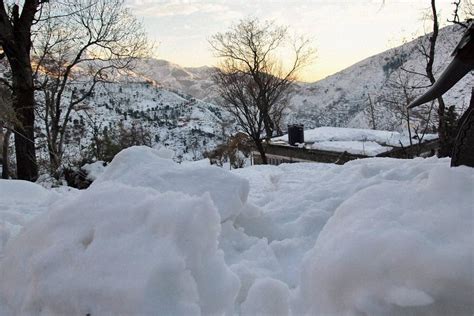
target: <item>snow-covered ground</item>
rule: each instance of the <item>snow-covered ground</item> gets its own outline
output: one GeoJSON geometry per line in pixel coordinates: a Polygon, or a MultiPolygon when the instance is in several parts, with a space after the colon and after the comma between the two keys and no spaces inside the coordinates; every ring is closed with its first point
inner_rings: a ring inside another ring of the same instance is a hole
{"type": "MultiPolygon", "coordinates": [[[[341,152],[345,151],[354,154],[373,156],[404,146],[410,146],[410,137],[395,131],[389,131],[351,128],[329,127],[318,127],[320,128],[309,129],[304,131],[304,140],[307,147],[314,149],[341,152]]],[[[272,141],[277,144],[280,143],[288,143],[288,134],[273,138],[272,141]]],[[[432,140],[437,138],[437,134],[424,134],[422,141],[432,140]]],[[[417,140],[412,140],[413,143],[417,143],[417,140]]]]}
{"type": "Polygon", "coordinates": [[[342,166],[326,164],[308,163],[274,166],[255,166],[230,172],[201,162],[178,164],[169,159],[168,153],[143,147],[134,147],[121,152],[110,165],[96,174],[97,179],[88,190],[52,190],[21,181],[0,181],[0,315],[256,315],[472,315],[474,311],[474,170],[466,167],[450,168],[448,160],[434,158],[407,160],[373,158],[349,162],[342,166]]]}

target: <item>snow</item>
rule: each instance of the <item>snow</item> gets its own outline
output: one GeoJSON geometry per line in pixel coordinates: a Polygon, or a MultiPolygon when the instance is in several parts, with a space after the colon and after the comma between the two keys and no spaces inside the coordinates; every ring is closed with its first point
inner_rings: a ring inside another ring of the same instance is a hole
{"type": "Polygon", "coordinates": [[[15,225],[22,232],[0,235],[4,246],[0,250],[0,315],[156,315],[362,315],[472,315],[474,311],[473,239],[474,225],[474,170],[466,167],[450,168],[448,160],[435,158],[407,160],[375,158],[352,161],[342,166],[316,163],[285,164],[278,166],[256,166],[230,171],[208,166],[205,162],[177,164],[165,152],[143,147],[134,147],[121,152],[87,190],[66,192],[49,190],[24,182],[0,181],[0,223],[12,223],[7,214],[28,215],[15,225]]]}
{"type": "Polygon", "coordinates": [[[157,150],[157,154],[162,158],[169,159],[173,159],[175,156],[175,152],[171,149],[165,147],[165,146],[158,145],[153,147],[153,148],[157,150]]]}
{"type": "Polygon", "coordinates": [[[105,170],[105,162],[101,161],[96,161],[96,162],[88,164],[86,164],[80,168],[87,172],[87,179],[93,181],[97,179],[105,170]]]}
{"type": "Polygon", "coordinates": [[[144,77],[152,80],[158,82],[165,87],[173,91],[178,90],[204,101],[208,100],[212,101],[215,97],[215,93],[212,89],[208,89],[213,85],[210,75],[213,68],[205,66],[203,67],[188,67],[184,68],[176,64],[174,64],[164,60],[150,59],[143,59],[138,61],[134,74],[140,77],[144,77]]]}
{"type": "Polygon", "coordinates": [[[46,211],[51,203],[58,197],[53,191],[49,191],[41,186],[30,182],[19,180],[4,180],[0,179],[0,256],[1,258],[3,248],[8,239],[14,237],[29,220],[37,215],[46,211]]]}
{"type": "MultiPolygon", "coordinates": [[[[305,142],[310,143],[328,141],[372,141],[389,145],[397,145],[401,137],[400,133],[396,132],[372,130],[366,129],[345,128],[329,127],[314,128],[316,129],[305,130],[304,133],[305,142]]],[[[287,134],[283,136],[275,138],[275,140],[282,140],[288,143],[288,136],[287,134]]]]}
{"type": "Polygon", "coordinates": [[[464,168],[449,169],[437,166],[428,173],[424,172],[404,181],[395,180],[369,187],[355,194],[340,205],[319,236],[315,246],[307,255],[302,272],[301,291],[306,306],[311,314],[333,315],[352,314],[383,315],[442,315],[462,315],[472,313],[474,306],[474,276],[471,271],[474,266],[473,222],[474,186],[472,169],[464,168]]]}
{"type": "MultiPolygon", "coordinates": [[[[410,146],[410,140],[407,136],[395,131],[389,131],[349,128],[327,127],[320,127],[304,131],[304,139],[306,144],[313,149],[341,152],[346,151],[353,154],[357,154],[369,156],[374,156],[391,150],[395,147],[410,146]]],[[[277,143],[281,142],[288,143],[288,134],[279,137],[273,138],[272,141],[277,143]]],[[[423,140],[426,141],[436,139],[438,135],[432,134],[425,134],[423,140]]],[[[417,144],[417,139],[412,141],[417,144]]]]}
{"type": "Polygon", "coordinates": [[[242,315],[262,315],[285,316],[289,315],[290,310],[289,301],[290,292],[288,287],[284,282],[269,278],[262,279],[258,279],[252,286],[249,291],[247,300],[242,305],[242,315]]]}
{"type": "Polygon", "coordinates": [[[356,154],[368,156],[375,156],[382,153],[386,152],[392,149],[391,147],[382,146],[374,141],[324,141],[322,142],[318,142],[311,145],[312,150],[313,149],[340,152],[346,151],[352,154],[356,154]]]}
{"type": "Polygon", "coordinates": [[[92,186],[98,185],[105,182],[122,183],[132,186],[145,187],[150,187],[162,192],[171,191],[182,192],[187,194],[200,196],[206,192],[210,194],[212,199],[219,211],[222,222],[238,215],[246,201],[249,189],[248,182],[215,166],[202,166],[202,164],[185,164],[181,165],[167,158],[169,153],[143,146],[126,149],[119,153],[109,165],[102,176],[94,182],[92,186]]]}
{"type": "Polygon", "coordinates": [[[117,183],[113,186],[99,185],[92,190],[85,191],[75,198],[56,205],[48,212],[39,217],[29,228],[5,250],[5,258],[0,268],[0,295],[6,302],[6,310],[20,311],[22,315],[63,315],[73,313],[79,315],[152,315],[158,311],[170,315],[211,314],[221,314],[233,307],[233,302],[240,282],[224,263],[222,251],[217,249],[220,218],[209,196],[192,197],[177,193],[159,193],[152,189],[137,188],[117,183]]]}
{"type": "MultiPolygon", "coordinates": [[[[180,161],[202,159],[205,152],[213,150],[217,146],[225,141],[227,136],[235,133],[235,125],[229,126],[223,132],[222,123],[228,120],[228,116],[218,106],[195,99],[178,91],[168,91],[158,84],[145,78],[126,76],[114,78],[118,82],[108,82],[97,86],[93,95],[84,101],[81,106],[71,112],[70,132],[65,139],[64,161],[80,163],[83,158],[95,153],[92,149],[93,141],[97,136],[97,132],[102,133],[106,127],[110,136],[120,130],[119,126],[129,130],[133,127],[135,131],[141,133],[140,137],[144,144],[156,147],[167,148],[175,152],[174,159],[180,161]]],[[[86,87],[88,82],[73,82],[65,97],[67,103],[67,95],[70,95],[72,87],[86,87]]],[[[39,150],[40,159],[49,159],[46,150],[39,150]]],[[[39,119],[36,124],[41,129],[45,123],[39,119]]],[[[38,134],[39,143],[43,140],[44,135],[38,134]]],[[[43,96],[39,95],[37,100],[41,100],[43,96]]]]}

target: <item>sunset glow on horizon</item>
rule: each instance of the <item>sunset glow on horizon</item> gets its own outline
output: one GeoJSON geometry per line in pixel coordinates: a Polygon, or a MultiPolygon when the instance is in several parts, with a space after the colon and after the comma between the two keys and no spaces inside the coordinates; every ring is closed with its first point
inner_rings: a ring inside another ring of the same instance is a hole
{"type": "MultiPolygon", "coordinates": [[[[230,25],[248,17],[257,17],[262,20],[274,20],[276,24],[289,26],[290,31],[313,39],[313,45],[317,51],[317,59],[301,73],[301,81],[316,81],[343,69],[361,60],[399,45],[405,40],[409,40],[430,31],[431,23],[423,18],[430,10],[430,1],[426,0],[310,0],[306,1],[300,0],[219,0],[127,0],[127,4],[138,18],[142,20],[151,40],[158,44],[153,56],[187,67],[212,66],[217,64],[207,40],[215,33],[225,31],[230,25]]],[[[447,20],[452,16],[453,6],[450,0],[437,0],[437,6],[440,16],[439,20],[442,26],[448,24],[447,20]]]]}

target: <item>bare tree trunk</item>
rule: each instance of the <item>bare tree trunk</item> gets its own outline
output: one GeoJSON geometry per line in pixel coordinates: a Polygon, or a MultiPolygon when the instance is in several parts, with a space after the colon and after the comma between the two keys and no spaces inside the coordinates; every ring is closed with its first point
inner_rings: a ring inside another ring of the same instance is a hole
{"type": "Polygon", "coordinates": [[[413,146],[413,142],[412,135],[410,119],[410,110],[408,109],[406,109],[406,115],[407,123],[408,133],[410,145],[411,148],[413,146]]]}
{"type": "Polygon", "coordinates": [[[35,118],[34,107],[34,89],[32,79],[32,73],[31,68],[24,64],[22,68],[20,64],[18,69],[14,69],[12,65],[13,83],[13,105],[18,123],[14,125],[15,133],[15,145],[17,168],[17,177],[24,180],[35,181],[38,176],[38,171],[36,161],[36,155],[34,139],[34,122],[35,118]]]}
{"type": "Polygon", "coordinates": [[[260,139],[256,140],[254,139],[255,144],[260,155],[261,156],[262,164],[268,164],[268,163],[265,151],[263,145],[262,140],[260,139]]]}
{"type": "Polygon", "coordinates": [[[264,115],[264,127],[266,135],[265,139],[269,141],[273,136],[274,124],[270,115],[268,112],[265,112],[264,115]]]}
{"type": "Polygon", "coordinates": [[[44,0],[24,0],[20,15],[20,10],[19,3],[14,4],[9,11],[5,9],[4,1],[0,0],[0,44],[8,60],[12,74],[12,86],[13,98],[12,107],[15,113],[16,121],[14,125],[16,158],[17,164],[17,177],[24,180],[35,181],[38,176],[34,139],[34,122],[35,118],[34,105],[34,89],[30,56],[30,52],[32,44],[31,37],[31,28],[36,13],[39,7],[44,0]]]}
{"type": "Polygon", "coordinates": [[[9,140],[11,135],[11,131],[10,129],[6,129],[4,136],[2,147],[2,178],[5,179],[9,179],[10,175],[9,164],[9,140]]]}
{"type": "Polygon", "coordinates": [[[406,87],[403,88],[405,99],[406,106],[404,107],[407,123],[408,133],[410,145],[411,148],[413,145],[412,133],[411,126],[410,118],[411,120],[410,111],[407,107],[408,104],[410,104],[411,100],[409,93],[406,87]]]}
{"type": "Polygon", "coordinates": [[[373,106],[372,100],[370,96],[370,94],[368,94],[368,99],[370,108],[370,112],[372,123],[372,129],[375,130],[376,130],[376,125],[374,105],[373,106]]]}
{"type": "MultiPolygon", "coordinates": [[[[439,32],[439,28],[438,19],[436,8],[436,0],[431,0],[431,6],[433,17],[433,32],[430,38],[430,46],[427,65],[426,66],[426,73],[429,80],[431,84],[435,84],[436,80],[433,73],[433,66],[435,55],[436,43],[439,32]]],[[[439,96],[438,101],[438,110],[437,110],[439,122],[438,125],[438,133],[440,148],[438,154],[439,157],[444,157],[448,156],[450,151],[446,133],[445,106],[443,98],[439,96]]]]}
{"type": "Polygon", "coordinates": [[[458,134],[453,148],[451,163],[451,167],[463,165],[474,167],[474,145],[473,147],[474,139],[474,87],[472,91],[470,104],[468,108],[459,120],[458,122],[459,126],[458,134]]]}
{"type": "Polygon", "coordinates": [[[50,160],[50,164],[49,169],[50,169],[50,173],[55,179],[59,180],[60,175],[59,168],[60,170],[62,160],[60,155],[57,149],[54,145],[50,144],[48,144],[48,151],[50,160]]]}
{"type": "Polygon", "coordinates": [[[438,131],[438,135],[440,144],[440,148],[438,154],[439,157],[444,157],[449,156],[450,151],[449,140],[447,139],[446,130],[447,130],[446,125],[445,109],[445,105],[444,101],[442,97],[441,97],[439,98],[438,99],[438,109],[437,111],[439,120],[438,131]]]}

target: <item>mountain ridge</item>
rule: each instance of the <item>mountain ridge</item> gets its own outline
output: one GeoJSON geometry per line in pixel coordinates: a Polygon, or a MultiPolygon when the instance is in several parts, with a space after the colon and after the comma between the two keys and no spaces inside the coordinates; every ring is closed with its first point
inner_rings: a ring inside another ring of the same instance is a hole
{"type": "MultiPolygon", "coordinates": [[[[427,40],[428,34],[414,39],[404,44],[366,58],[340,71],[314,82],[296,82],[293,94],[283,124],[298,122],[304,124],[309,128],[321,126],[340,126],[368,128],[369,124],[362,114],[367,104],[368,95],[376,96],[382,93],[390,93],[385,86],[390,74],[395,71],[399,70],[402,65],[411,68],[417,72],[424,72],[424,63],[423,58],[415,48],[421,42],[427,40]],[[396,64],[400,58],[404,59],[402,64],[396,64]]],[[[151,78],[167,89],[186,94],[209,103],[218,103],[218,97],[213,89],[213,83],[210,79],[210,73],[214,68],[210,66],[194,67],[182,67],[176,64],[162,60],[148,61],[142,66],[138,66],[138,72],[149,78],[151,78]],[[151,71],[153,63],[162,67],[159,71],[151,71]]],[[[447,65],[451,59],[450,55],[462,34],[462,30],[458,26],[452,25],[440,29],[437,45],[434,68],[436,77],[447,65]]],[[[472,72],[445,95],[448,104],[467,104],[470,90],[468,86],[473,79],[472,72]],[[460,95],[464,95],[463,100],[458,99],[460,95]]],[[[401,130],[401,126],[397,128],[394,124],[380,123],[384,127],[401,130]]],[[[424,85],[429,85],[426,80],[424,85]]]]}
{"type": "MultiPolygon", "coordinates": [[[[95,130],[111,129],[120,124],[126,127],[141,126],[149,131],[152,140],[151,145],[166,146],[174,150],[178,161],[203,159],[205,151],[210,151],[239,130],[232,118],[216,101],[218,97],[213,89],[210,73],[214,68],[208,66],[198,67],[182,67],[165,60],[153,59],[138,60],[135,70],[124,73],[118,73],[114,83],[105,83],[96,89],[93,95],[74,110],[71,119],[71,131],[68,135],[68,155],[73,158],[79,155],[81,151],[89,147],[95,130]]],[[[390,75],[400,70],[401,65],[419,72],[423,72],[423,61],[417,52],[416,46],[419,41],[426,40],[424,36],[397,47],[364,59],[341,71],[312,83],[297,82],[284,117],[283,124],[295,123],[304,124],[307,129],[324,126],[366,128],[371,128],[366,112],[369,96],[377,101],[377,96],[392,93],[385,85],[390,75]]],[[[462,33],[455,25],[440,30],[435,66],[436,76],[444,69],[451,59],[450,55],[462,33]]],[[[445,95],[446,105],[457,105],[457,109],[462,111],[462,106],[468,104],[473,80],[472,72],[445,95]]],[[[405,126],[384,109],[382,104],[375,104],[381,108],[380,121],[377,125],[378,129],[403,131],[405,126]]],[[[82,88],[83,82],[71,80],[68,89],[82,88]]],[[[43,135],[38,132],[38,142],[44,142],[43,135]]],[[[37,124],[40,132],[43,123],[39,118],[37,124]]]]}

